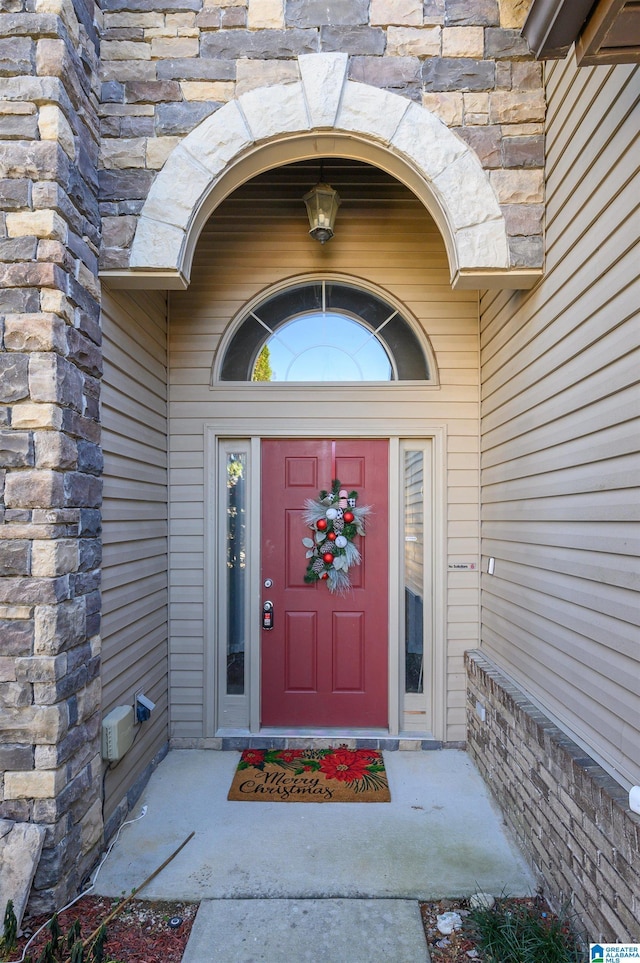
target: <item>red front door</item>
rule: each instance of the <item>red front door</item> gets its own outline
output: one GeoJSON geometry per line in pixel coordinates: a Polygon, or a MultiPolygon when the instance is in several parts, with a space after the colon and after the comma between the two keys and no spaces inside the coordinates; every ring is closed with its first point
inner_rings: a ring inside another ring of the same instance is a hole
{"type": "Polygon", "coordinates": [[[388,727],[388,444],[386,440],[272,440],[262,441],[262,602],[273,602],[273,629],[262,629],[262,725],[269,727],[388,727]],[[366,537],[355,537],[363,562],[348,569],[352,587],[343,597],[329,592],[326,582],[304,583],[307,561],[302,539],[310,534],[301,514],[307,499],[317,499],[320,489],[330,490],[335,477],[345,489],[358,491],[358,506],[369,505],[373,508],[366,522],[366,537]]]}

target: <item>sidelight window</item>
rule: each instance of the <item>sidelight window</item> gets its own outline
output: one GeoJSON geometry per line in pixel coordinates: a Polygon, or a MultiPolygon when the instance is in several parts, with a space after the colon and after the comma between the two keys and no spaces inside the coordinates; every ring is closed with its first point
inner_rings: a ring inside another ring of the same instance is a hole
{"type": "Polygon", "coordinates": [[[227,639],[226,690],[228,694],[243,695],[245,688],[245,658],[247,633],[246,614],[247,580],[247,522],[246,515],[247,483],[247,457],[245,452],[228,452],[226,456],[226,580],[227,602],[227,639]]]}

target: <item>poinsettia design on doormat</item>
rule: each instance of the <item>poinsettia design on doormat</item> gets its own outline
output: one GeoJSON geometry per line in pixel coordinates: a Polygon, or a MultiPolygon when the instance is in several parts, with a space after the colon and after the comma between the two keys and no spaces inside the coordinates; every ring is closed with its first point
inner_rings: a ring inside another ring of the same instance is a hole
{"type": "Polygon", "coordinates": [[[371,506],[357,506],[357,492],[341,489],[339,479],[333,479],[331,491],[321,490],[318,499],[307,499],[303,513],[304,522],[313,530],[313,537],[303,538],[308,564],[304,579],[308,584],[325,579],[331,593],[345,594],[351,587],[349,568],[361,562],[361,555],[354,542],[355,536],[365,536],[364,522],[371,510],[371,506]]]}
{"type": "Polygon", "coordinates": [[[307,773],[318,773],[324,775],[325,779],[347,784],[354,793],[386,787],[385,767],[379,750],[367,749],[350,749],[344,746],[324,749],[302,750],[293,749],[277,750],[273,749],[267,750],[247,749],[242,752],[238,770],[255,769],[263,772],[267,766],[275,766],[296,775],[307,773]]]}

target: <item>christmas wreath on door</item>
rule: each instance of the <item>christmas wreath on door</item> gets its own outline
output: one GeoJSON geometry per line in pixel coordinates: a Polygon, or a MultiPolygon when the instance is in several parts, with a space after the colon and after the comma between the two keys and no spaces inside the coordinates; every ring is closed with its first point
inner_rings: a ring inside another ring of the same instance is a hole
{"type": "Polygon", "coordinates": [[[313,537],[303,538],[308,564],[304,579],[307,584],[325,580],[331,593],[345,594],[351,587],[349,568],[361,562],[361,554],[354,542],[357,536],[365,537],[364,523],[371,510],[371,506],[357,506],[358,492],[341,489],[339,479],[334,479],[331,491],[321,490],[317,499],[307,499],[303,513],[304,522],[313,530],[313,537]]]}

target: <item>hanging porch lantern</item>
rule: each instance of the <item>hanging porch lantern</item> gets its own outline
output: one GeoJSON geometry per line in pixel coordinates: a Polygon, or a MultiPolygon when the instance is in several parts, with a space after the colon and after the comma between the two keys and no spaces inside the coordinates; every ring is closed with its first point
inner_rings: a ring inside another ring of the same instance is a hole
{"type": "Polygon", "coordinates": [[[322,244],[329,240],[333,237],[335,220],[338,208],[341,202],[338,192],[334,190],[327,184],[320,182],[303,197],[306,206],[310,225],[310,235],[322,244]]]}

